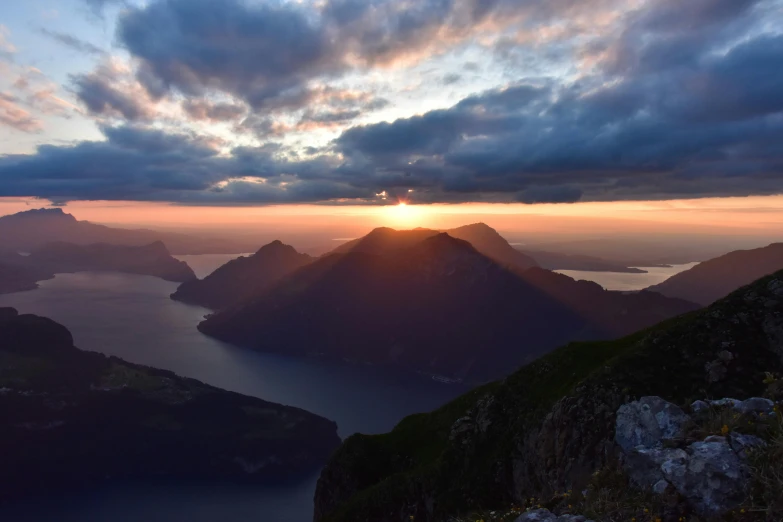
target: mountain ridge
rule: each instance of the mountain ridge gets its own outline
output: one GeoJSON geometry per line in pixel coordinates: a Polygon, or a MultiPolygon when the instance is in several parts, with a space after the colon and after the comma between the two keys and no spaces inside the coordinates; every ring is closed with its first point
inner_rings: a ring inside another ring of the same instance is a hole
{"type": "Polygon", "coordinates": [[[617,408],[640,396],[661,396],[680,405],[701,397],[754,397],[764,392],[766,372],[783,371],[783,270],[736,291],[706,309],[692,312],[615,341],[568,344],[524,367],[503,380],[476,389],[433,412],[406,417],[388,434],[372,436],[354,435],[346,440],[322,473],[316,492],[314,522],[349,522],[368,519],[376,522],[435,521],[476,510],[506,509],[509,505],[527,505],[530,498],[545,499],[564,491],[581,491],[596,473],[614,465],[615,424],[617,408]]]}
{"type": "Polygon", "coordinates": [[[373,244],[369,254],[362,245],[325,256],[283,278],[266,291],[239,306],[213,314],[199,325],[199,330],[218,339],[254,349],[297,354],[320,353],[332,358],[403,367],[409,370],[473,380],[505,374],[509,365],[516,366],[568,340],[613,337],[640,325],[649,325],[667,317],[694,309],[695,305],[650,293],[631,295],[607,292],[595,283],[581,282],[537,268],[523,270],[503,266],[478,251],[471,243],[439,232],[406,248],[397,247],[411,243],[411,233],[383,230],[369,237],[388,236],[389,245],[373,244]],[[511,347],[525,347],[514,352],[511,347]]]}
{"type": "Polygon", "coordinates": [[[737,289],[761,277],[783,269],[783,243],[773,243],[765,247],[747,250],[737,250],[703,262],[662,282],[647,289],[671,297],[681,298],[707,305],[737,289]]]}

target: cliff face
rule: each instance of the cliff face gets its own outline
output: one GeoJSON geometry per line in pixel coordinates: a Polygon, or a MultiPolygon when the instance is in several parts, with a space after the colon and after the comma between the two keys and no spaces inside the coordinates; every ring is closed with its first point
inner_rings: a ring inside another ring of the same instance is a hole
{"type": "Polygon", "coordinates": [[[159,277],[165,280],[177,282],[196,280],[195,274],[187,264],[172,257],[163,242],[155,242],[145,246],[125,246],[106,244],[79,245],[59,242],[48,244],[33,251],[25,261],[27,265],[57,273],[65,273],[85,271],[114,271],[159,277]]]}
{"type": "Polygon", "coordinates": [[[356,435],[346,440],[322,473],[316,494],[315,521],[404,522],[412,516],[418,521],[440,521],[453,514],[523,503],[529,497],[543,498],[557,491],[581,491],[593,473],[617,458],[615,431],[618,407],[641,396],[656,395],[681,405],[705,397],[749,397],[763,393],[765,372],[783,371],[783,271],[738,291],[706,309],[670,320],[643,332],[613,342],[583,343],[567,345],[523,368],[505,380],[477,389],[435,412],[405,418],[390,434],[372,437],[356,435]]]}
{"type": "Polygon", "coordinates": [[[339,443],[335,423],[308,412],[225,391],[161,370],[132,364],[117,358],[76,349],[68,329],[48,319],[31,315],[18,315],[14,309],[0,309],[0,447],[13,449],[4,453],[0,476],[0,500],[28,493],[49,491],[110,478],[158,476],[217,477],[255,481],[299,476],[319,468],[339,443]]]}
{"type": "Polygon", "coordinates": [[[263,247],[253,255],[248,257],[240,257],[227,263],[202,280],[194,280],[183,283],[171,297],[172,299],[217,310],[233,305],[264,291],[281,278],[310,263],[313,259],[308,255],[298,253],[293,247],[283,244],[278,240],[263,247]]]}

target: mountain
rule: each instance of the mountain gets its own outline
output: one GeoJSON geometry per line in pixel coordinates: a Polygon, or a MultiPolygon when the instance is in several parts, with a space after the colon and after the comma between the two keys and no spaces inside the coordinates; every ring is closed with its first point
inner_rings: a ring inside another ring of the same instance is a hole
{"type": "Polygon", "coordinates": [[[294,248],[279,241],[275,241],[258,250],[254,255],[235,259],[222,266],[202,280],[192,280],[181,284],[171,297],[172,299],[217,310],[234,304],[263,291],[273,283],[297,269],[312,262],[313,258],[305,254],[298,253],[294,248]]]}
{"type": "Polygon", "coordinates": [[[566,254],[555,252],[538,251],[528,250],[522,250],[522,252],[537,262],[540,266],[549,270],[569,270],[599,272],[644,273],[647,271],[636,268],[631,268],[627,265],[591,256],[566,254]]]}
{"type": "Polygon", "coordinates": [[[41,208],[0,217],[0,245],[7,249],[22,252],[28,252],[51,242],[65,242],[77,244],[87,244],[102,243],[133,246],[141,246],[160,241],[164,242],[175,255],[221,253],[241,253],[248,252],[250,243],[211,237],[203,237],[178,233],[138,229],[114,228],[85,221],[80,221],[60,208],[41,208]]]}
{"type": "MultiPolygon", "coordinates": [[[[692,401],[703,398],[751,398],[765,393],[783,399],[783,380],[774,378],[783,372],[783,271],[737,291],[707,308],[668,321],[625,338],[609,342],[574,343],[558,349],[501,380],[476,389],[433,412],[410,416],[385,435],[355,435],[345,440],[322,473],[317,486],[314,522],[352,522],[360,519],[381,522],[476,520],[468,515],[475,510],[494,510],[502,514],[530,506],[560,506],[572,513],[585,506],[592,520],[714,520],[699,517],[675,494],[656,499],[649,493],[637,492],[624,471],[629,463],[618,462],[618,409],[641,397],[658,396],[695,413],[692,401]]],[[[758,440],[743,434],[775,430],[775,417],[769,425],[759,414],[711,411],[696,441],[715,433],[700,444],[704,452],[727,448],[726,440],[758,440]]],[[[690,494],[703,487],[715,502],[724,499],[714,488],[726,487],[724,468],[735,453],[730,448],[716,467],[705,467],[706,460],[682,471],[685,477],[701,472],[697,481],[688,484],[690,494]]],[[[771,468],[758,468],[751,473],[767,473],[756,483],[760,498],[779,503],[780,480],[773,477],[783,471],[779,442],[767,454],[778,461],[758,460],[771,468]]],[[[654,478],[661,466],[657,456],[669,451],[682,461],[707,455],[674,449],[692,440],[671,440],[669,448],[638,454],[635,471],[644,471],[645,455],[649,456],[649,471],[654,478]]],[[[764,513],[763,505],[749,502],[755,514],[743,516],[738,508],[723,521],[780,520],[781,511],[764,513]]],[[[672,420],[673,412],[650,413],[652,427],[662,433],[657,422],[672,420]]],[[[526,516],[518,520],[556,520],[556,515],[536,518],[526,516]]]]}
{"type": "Polygon", "coordinates": [[[675,275],[659,284],[647,289],[667,296],[680,298],[707,305],[727,295],[731,292],[759,278],[783,269],[783,243],[775,243],[766,247],[750,250],[739,250],[701,263],[688,270],[675,275]]]}
{"type": "Polygon", "coordinates": [[[450,236],[467,241],[481,253],[503,266],[507,266],[522,269],[538,266],[536,260],[511,246],[496,230],[483,223],[477,223],[456,228],[445,231],[450,236]]]}
{"type": "Polygon", "coordinates": [[[443,231],[420,228],[411,230],[399,231],[389,228],[379,228],[374,230],[368,235],[344,244],[333,251],[337,253],[344,253],[352,251],[357,251],[375,254],[384,254],[393,251],[411,247],[425,239],[444,232],[452,237],[466,241],[472,245],[476,250],[501,265],[521,269],[538,266],[535,260],[515,249],[496,231],[484,223],[478,223],[443,231]]]}
{"type": "Polygon", "coordinates": [[[123,246],[104,244],[78,245],[61,242],[50,243],[32,251],[25,261],[27,265],[56,273],[68,273],[84,271],[113,271],[159,277],[165,280],[177,282],[184,282],[197,279],[194,273],[187,264],[172,257],[162,241],[143,246],[123,246]]]}
{"type": "Polygon", "coordinates": [[[697,307],[690,303],[646,292],[630,296],[604,290],[595,283],[581,282],[537,268],[518,272],[501,265],[476,250],[471,244],[442,233],[431,236],[427,230],[397,232],[387,229],[373,231],[348,252],[327,255],[289,275],[270,288],[238,306],[214,314],[198,326],[201,331],[220,340],[260,350],[297,354],[318,354],[351,361],[395,366],[410,370],[477,381],[498,376],[569,340],[614,337],[697,307]]]}
{"type": "Polygon", "coordinates": [[[54,274],[38,267],[26,266],[26,258],[15,252],[0,249],[0,294],[31,290],[38,288],[37,282],[43,280],[54,278],[54,274]]]}
{"type": "Polygon", "coordinates": [[[304,476],[319,468],[340,442],[334,422],[301,410],[226,391],[161,370],[132,364],[117,358],[75,349],[69,330],[51,320],[33,315],[18,315],[14,309],[2,308],[0,312],[0,447],[6,448],[0,470],[0,501],[23,494],[47,492],[112,479],[170,476],[224,478],[253,481],[272,480],[304,476]]]}

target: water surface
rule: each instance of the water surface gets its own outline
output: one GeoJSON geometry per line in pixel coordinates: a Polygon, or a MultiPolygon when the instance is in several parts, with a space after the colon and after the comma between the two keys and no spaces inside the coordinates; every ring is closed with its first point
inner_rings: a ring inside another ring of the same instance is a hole
{"type": "Polygon", "coordinates": [[[625,291],[637,291],[661,283],[672,276],[691,268],[700,263],[688,263],[690,264],[675,265],[668,267],[633,267],[646,271],[647,273],[596,272],[567,270],[558,270],[557,272],[568,276],[578,280],[583,280],[594,281],[603,287],[608,290],[625,291]]]}
{"type": "MultiPolygon", "coordinates": [[[[381,433],[389,430],[407,414],[432,410],[465,391],[463,386],[439,383],[414,375],[396,373],[377,368],[255,352],[225,344],[200,334],[195,326],[209,310],[173,301],[168,298],[178,285],[152,277],[112,273],[58,274],[54,279],[42,282],[37,290],[0,296],[0,306],[13,306],[23,313],[32,313],[52,318],[70,329],[79,348],[117,356],[129,361],[171,370],[222,388],[305,409],[336,421],[343,438],[355,432],[381,433]]],[[[266,488],[204,483],[156,482],[108,484],[89,491],[43,499],[36,499],[0,509],[0,521],[53,521],[87,520],[99,522],[138,521],[202,521],[223,520],[234,522],[267,520],[277,522],[309,522],[312,517],[312,500],[316,475],[297,484],[279,488],[266,488]]],[[[213,259],[194,264],[203,272],[222,263],[213,259]]]]}

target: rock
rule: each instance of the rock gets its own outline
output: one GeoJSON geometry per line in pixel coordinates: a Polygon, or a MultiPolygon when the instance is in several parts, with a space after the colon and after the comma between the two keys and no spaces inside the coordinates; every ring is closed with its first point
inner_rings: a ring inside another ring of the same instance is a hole
{"type": "Polygon", "coordinates": [[[691,411],[696,414],[700,414],[710,409],[710,405],[706,402],[702,400],[697,400],[691,404],[691,411]]]}
{"type": "Polygon", "coordinates": [[[565,514],[557,517],[557,522],[595,522],[592,520],[590,520],[586,517],[582,515],[565,514]]]}
{"type": "Polygon", "coordinates": [[[768,399],[756,397],[748,399],[737,404],[734,408],[738,411],[744,414],[749,413],[768,413],[773,411],[775,405],[774,402],[768,399]]]}
{"type": "Polygon", "coordinates": [[[755,449],[764,447],[766,446],[766,442],[755,436],[742,434],[735,432],[731,432],[729,436],[729,444],[734,452],[742,459],[747,459],[751,451],[755,449]]]}
{"type": "Polygon", "coordinates": [[[521,515],[517,518],[515,522],[559,522],[557,516],[552,513],[547,509],[536,509],[538,510],[529,511],[521,515]]]}
{"type": "Polygon", "coordinates": [[[663,441],[680,439],[684,438],[686,430],[692,423],[691,418],[675,405],[664,400],[659,397],[643,397],[642,399],[622,406],[617,412],[615,440],[622,449],[627,452],[638,446],[650,448],[660,445],[663,441]]]}
{"type": "Polygon", "coordinates": [[[711,516],[721,514],[737,507],[743,501],[746,474],[743,463],[724,437],[710,437],[704,441],[690,444],[686,459],[672,459],[662,465],[664,476],[700,515],[711,516]]]}
{"type": "Polygon", "coordinates": [[[632,482],[642,489],[660,488],[659,482],[666,481],[666,474],[663,466],[670,466],[674,463],[684,464],[688,459],[688,455],[684,450],[663,448],[647,448],[640,446],[626,453],[624,461],[624,468],[632,482]]]}
{"type": "Polygon", "coordinates": [[[652,491],[657,494],[660,495],[664,494],[666,492],[670,485],[665,479],[661,479],[661,480],[654,484],[652,488],[652,491]]]}

